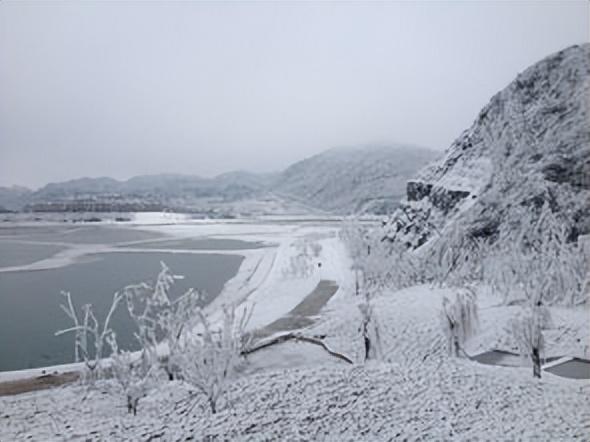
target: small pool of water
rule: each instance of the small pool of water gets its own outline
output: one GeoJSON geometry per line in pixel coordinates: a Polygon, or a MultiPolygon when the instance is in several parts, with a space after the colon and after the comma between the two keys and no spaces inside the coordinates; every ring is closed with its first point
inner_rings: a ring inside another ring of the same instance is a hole
{"type": "Polygon", "coordinates": [[[504,351],[498,350],[493,350],[473,356],[472,359],[480,363],[488,365],[496,365],[500,366],[517,367],[525,365],[523,359],[520,355],[504,351]]]}
{"type": "Polygon", "coordinates": [[[545,369],[547,371],[558,376],[569,378],[578,379],[590,379],[590,361],[575,358],[573,359],[562,363],[545,369]]]}
{"type": "MultiPolygon", "coordinates": [[[[480,363],[488,365],[493,365],[509,367],[519,367],[526,366],[529,362],[517,354],[500,350],[492,350],[472,357],[472,359],[480,363]]],[[[562,377],[577,379],[590,379],[590,361],[575,358],[571,360],[544,369],[543,370],[562,377]]],[[[544,360],[544,363],[554,362],[562,357],[551,357],[544,360]]]]}
{"type": "MultiPolygon", "coordinates": [[[[184,275],[185,279],[177,281],[172,292],[174,298],[192,287],[204,290],[209,294],[202,304],[207,304],[220,293],[226,281],[236,274],[243,259],[241,256],[216,254],[148,253],[120,253],[99,254],[86,256],[83,261],[69,266],[48,270],[0,273],[0,371],[21,369],[73,362],[73,335],[53,336],[56,331],[72,325],[59,306],[63,301],[60,290],[70,291],[75,304],[78,308],[87,303],[92,303],[99,321],[103,319],[111,304],[114,292],[130,284],[155,279],[160,269],[160,261],[164,261],[174,273],[184,275]]],[[[135,349],[134,330],[127,315],[126,306],[123,302],[113,319],[112,325],[123,348],[135,349]]]]}

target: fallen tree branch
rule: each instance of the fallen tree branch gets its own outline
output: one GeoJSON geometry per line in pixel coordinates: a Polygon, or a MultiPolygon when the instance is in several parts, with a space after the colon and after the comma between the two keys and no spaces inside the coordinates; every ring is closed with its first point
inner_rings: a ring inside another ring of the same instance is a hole
{"type": "Polygon", "coordinates": [[[253,353],[268,347],[286,342],[291,340],[305,342],[320,346],[322,348],[330,355],[353,365],[353,361],[345,355],[331,350],[322,340],[293,333],[289,333],[287,334],[281,335],[253,347],[242,350],[240,355],[246,356],[253,353]]]}

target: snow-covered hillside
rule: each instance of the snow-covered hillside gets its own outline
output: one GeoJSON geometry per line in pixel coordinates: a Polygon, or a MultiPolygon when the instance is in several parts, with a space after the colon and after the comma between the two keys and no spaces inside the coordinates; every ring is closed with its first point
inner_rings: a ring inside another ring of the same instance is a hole
{"type": "Polygon", "coordinates": [[[400,145],[357,148],[342,148],[332,149],[299,162],[286,169],[279,177],[274,187],[276,192],[296,197],[310,205],[324,210],[342,213],[391,213],[397,206],[399,201],[404,194],[406,181],[436,156],[437,152],[414,146],[404,146],[400,145]]]}
{"type": "Polygon", "coordinates": [[[422,170],[416,178],[407,183],[406,199],[389,224],[388,236],[417,246],[423,243],[436,232],[441,230],[460,215],[474,237],[487,237],[495,235],[509,222],[518,222],[515,207],[539,207],[548,202],[552,210],[567,218],[572,239],[583,233],[590,233],[590,44],[571,47],[545,58],[523,72],[483,108],[472,125],[448,148],[443,158],[422,170]]]}
{"type": "Polygon", "coordinates": [[[20,209],[27,200],[31,193],[31,190],[27,188],[19,186],[13,186],[9,187],[0,187],[0,206],[1,206],[8,210],[16,210],[20,209]]]}

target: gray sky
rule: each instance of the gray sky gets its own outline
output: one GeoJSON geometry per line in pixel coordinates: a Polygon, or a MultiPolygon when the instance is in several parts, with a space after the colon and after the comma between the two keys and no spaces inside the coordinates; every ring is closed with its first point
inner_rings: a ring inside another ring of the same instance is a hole
{"type": "Polygon", "coordinates": [[[589,3],[585,1],[499,2],[292,3],[118,2],[0,2],[0,185],[18,184],[32,186],[83,176],[110,176],[121,179],[140,174],[172,172],[209,176],[231,170],[273,171],[332,146],[373,143],[406,142],[444,150],[474,119],[479,109],[520,71],[546,55],[589,38],[589,3]]]}

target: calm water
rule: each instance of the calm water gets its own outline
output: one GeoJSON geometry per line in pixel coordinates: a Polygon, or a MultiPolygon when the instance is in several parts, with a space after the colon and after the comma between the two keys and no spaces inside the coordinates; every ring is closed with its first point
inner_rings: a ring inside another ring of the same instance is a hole
{"type": "Polygon", "coordinates": [[[70,226],[53,231],[48,233],[44,232],[36,232],[28,237],[34,240],[64,242],[76,244],[113,244],[125,241],[135,241],[159,238],[165,236],[160,233],[136,229],[117,226],[89,226],[83,225],[81,226],[70,226]]]}
{"type": "MultiPolygon", "coordinates": [[[[79,307],[87,303],[93,303],[96,316],[102,321],[111,304],[113,293],[128,284],[155,279],[160,269],[160,261],[164,261],[176,274],[185,275],[185,279],[176,283],[173,292],[174,298],[191,287],[203,289],[208,293],[208,298],[204,300],[204,305],[219,294],[225,282],[236,274],[243,257],[235,255],[164,253],[133,253],[122,252],[86,256],[83,261],[66,267],[49,270],[0,273],[0,371],[60,364],[73,361],[73,335],[54,336],[55,331],[72,325],[58,306],[64,298],[60,294],[61,290],[70,291],[75,305],[79,307]]],[[[112,325],[123,348],[133,348],[135,343],[132,328],[127,317],[125,304],[120,304],[119,310],[115,316],[112,325]]],[[[78,240],[91,243],[98,231],[85,231],[73,236],[78,240]]],[[[112,232],[112,237],[120,238],[120,234],[112,232]]],[[[125,240],[129,240],[127,231],[125,240]]]]}
{"type": "Polygon", "coordinates": [[[49,244],[31,243],[27,243],[12,241],[0,240],[0,267],[18,266],[32,263],[36,261],[51,257],[56,253],[64,249],[64,247],[49,244]]]}
{"type": "Polygon", "coordinates": [[[120,226],[109,226],[75,225],[69,224],[67,225],[23,226],[16,225],[6,226],[0,225],[0,239],[21,239],[45,242],[53,242],[77,244],[112,244],[125,241],[135,241],[162,238],[164,235],[160,233],[120,226]]]}
{"type": "MultiPolygon", "coordinates": [[[[492,350],[472,357],[476,361],[483,364],[511,367],[520,367],[529,365],[529,360],[522,357],[516,354],[508,352],[496,350],[492,350]]],[[[578,379],[590,379],[590,361],[578,359],[574,359],[545,369],[544,370],[562,377],[578,379]]],[[[561,358],[559,357],[551,357],[544,360],[550,362],[561,358]]]]}

